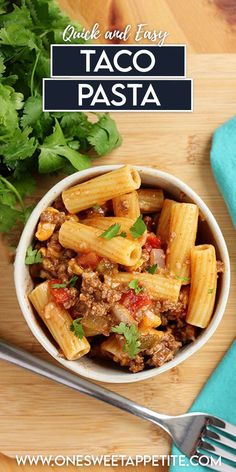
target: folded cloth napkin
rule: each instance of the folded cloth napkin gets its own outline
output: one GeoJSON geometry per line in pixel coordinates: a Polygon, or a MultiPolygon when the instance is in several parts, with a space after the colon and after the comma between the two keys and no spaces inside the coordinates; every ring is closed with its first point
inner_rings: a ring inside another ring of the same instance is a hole
{"type": "Polygon", "coordinates": [[[214,132],[210,156],[212,169],[217,183],[226,203],[234,225],[236,228],[236,117],[234,117],[221,126],[214,132]]]}
{"type": "MultiPolygon", "coordinates": [[[[189,411],[208,413],[221,418],[234,424],[236,424],[236,349],[236,341],[234,341],[230,348],[205,385],[197,398],[191,407],[189,411]]],[[[206,467],[191,465],[189,460],[186,458],[184,462],[186,463],[188,472],[206,472],[206,467]]],[[[170,472],[183,472],[183,467],[179,464],[177,459],[175,459],[175,464],[170,467],[170,472]]],[[[172,451],[171,455],[184,455],[173,445],[172,451]]]]}

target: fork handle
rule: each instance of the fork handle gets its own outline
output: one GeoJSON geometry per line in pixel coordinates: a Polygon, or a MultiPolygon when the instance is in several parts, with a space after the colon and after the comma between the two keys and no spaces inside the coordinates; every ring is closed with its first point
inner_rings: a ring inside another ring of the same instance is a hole
{"type": "Polygon", "coordinates": [[[126,398],[120,395],[73,374],[63,368],[56,366],[4,341],[0,339],[0,359],[4,360],[47,378],[48,378],[92,397],[107,403],[132,414],[152,422],[158,425],[169,432],[164,421],[170,417],[157,413],[126,398]]]}

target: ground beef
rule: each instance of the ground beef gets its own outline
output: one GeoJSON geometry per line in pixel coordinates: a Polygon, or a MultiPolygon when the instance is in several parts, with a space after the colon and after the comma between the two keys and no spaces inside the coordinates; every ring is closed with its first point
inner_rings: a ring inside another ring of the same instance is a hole
{"type": "Polygon", "coordinates": [[[129,366],[129,370],[134,373],[140,372],[140,371],[144,370],[145,367],[144,358],[141,353],[140,355],[140,353],[136,355],[135,358],[130,361],[129,366]]]}
{"type": "Polygon", "coordinates": [[[41,215],[40,220],[43,224],[43,222],[47,222],[52,223],[56,225],[56,229],[59,229],[66,219],[66,215],[65,212],[57,212],[51,211],[46,209],[41,215]]]}
{"type": "Polygon", "coordinates": [[[70,259],[74,257],[76,253],[73,251],[68,249],[64,249],[60,244],[58,238],[58,232],[55,232],[48,241],[46,247],[43,251],[43,259],[40,273],[40,277],[48,279],[53,279],[53,278],[61,280],[62,282],[66,282],[70,278],[70,274],[68,272],[68,263],[70,259]]]}
{"type": "Polygon", "coordinates": [[[53,204],[53,207],[59,211],[62,212],[66,212],[66,209],[62,199],[62,196],[61,195],[57,197],[53,204]]]}
{"type": "Polygon", "coordinates": [[[78,290],[74,287],[70,287],[72,288],[65,288],[65,289],[67,293],[69,298],[68,299],[66,302],[62,303],[63,307],[67,310],[71,309],[76,303],[78,299],[79,295],[79,294],[78,290]]]}
{"type": "Polygon", "coordinates": [[[145,351],[145,353],[149,358],[146,363],[147,365],[157,367],[161,366],[165,363],[168,362],[174,358],[175,353],[179,350],[181,346],[180,342],[176,341],[175,337],[171,333],[167,332],[164,333],[162,338],[159,339],[151,349],[145,351]]]}
{"type": "Polygon", "coordinates": [[[83,272],[82,277],[82,282],[79,300],[77,302],[71,311],[72,317],[82,317],[82,325],[88,328],[88,332],[96,332],[96,334],[102,334],[107,336],[110,332],[112,326],[116,323],[111,312],[111,307],[120,300],[121,294],[118,290],[111,288],[108,282],[104,282],[100,280],[98,273],[90,271],[88,272],[83,272]]]}
{"type": "Polygon", "coordinates": [[[196,327],[185,322],[185,320],[178,320],[178,323],[171,328],[172,332],[176,339],[182,343],[183,345],[188,344],[196,339],[199,329],[196,327]]]}

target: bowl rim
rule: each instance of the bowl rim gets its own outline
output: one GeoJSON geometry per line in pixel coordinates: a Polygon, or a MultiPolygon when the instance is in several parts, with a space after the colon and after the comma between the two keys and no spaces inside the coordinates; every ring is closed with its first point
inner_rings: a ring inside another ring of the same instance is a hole
{"type": "Polygon", "coordinates": [[[153,377],[169,370],[187,359],[196,352],[208,341],[215,331],[219,324],[224,314],[228,298],[230,286],[230,261],[227,246],[220,228],[216,220],[211,211],[197,193],[182,180],[169,173],[161,171],[157,169],[146,166],[131,166],[138,170],[141,175],[160,178],[164,180],[169,184],[175,186],[189,198],[197,204],[207,220],[224,263],[225,271],[222,278],[222,286],[220,298],[217,304],[211,321],[208,327],[200,334],[196,340],[184,348],[170,361],[160,367],[156,367],[136,373],[114,371],[115,375],[111,377],[109,373],[102,373],[92,368],[81,368],[80,361],[70,361],[58,356],[58,351],[48,338],[41,333],[37,323],[30,315],[28,298],[26,292],[26,281],[23,268],[25,268],[24,260],[26,251],[33,237],[35,228],[40,215],[45,208],[66,188],[85,180],[122,167],[127,164],[113,164],[107,165],[96,166],[75,173],[62,179],[47,191],[47,192],[39,201],[35,207],[28,220],[21,235],[19,243],[16,252],[16,256],[14,266],[14,281],[18,302],[23,315],[32,333],[38,341],[50,355],[66,368],[83,377],[102,382],[119,383],[131,383],[147,379],[153,377]]]}

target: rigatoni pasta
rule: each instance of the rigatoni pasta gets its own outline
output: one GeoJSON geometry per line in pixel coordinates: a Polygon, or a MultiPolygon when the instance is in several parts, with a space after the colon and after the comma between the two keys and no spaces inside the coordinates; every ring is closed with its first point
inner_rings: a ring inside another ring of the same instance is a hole
{"type": "Polygon", "coordinates": [[[160,366],[172,359],[180,348],[195,340],[201,330],[207,326],[213,314],[217,287],[217,266],[214,246],[201,235],[201,246],[198,240],[198,209],[195,204],[176,202],[160,188],[140,188],[140,177],[137,171],[128,165],[65,190],[61,197],[41,214],[32,246],[26,256],[26,262],[29,266],[34,285],[29,298],[36,312],[44,322],[66,359],[75,360],[88,353],[94,358],[109,359],[132,372],[160,366]]]}
{"type": "Polygon", "coordinates": [[[192,248],[191,253],[191,284],[187,317],[187,322],[193,325],[204,329],[208,324],[212,315],[216,296],[217,278],[217,270],[215,249],[213,245],[204,244],[192,248]]]}
{"type": "Polygon", "coordinates": [[[136,220],[140,214],[140,211],[138,195],[136,191],[133,191],[133,192],[126,194],[121,195],[116,197],[112,199],[113,209],[115,216],[120,217],[125,217],[136,220]]]}
{"type": "Polygon", "coordinates": [[[115,262],[128,266],[131,266],[135,264],[141,256],[141,247],[139,243],[125,238],[119,237],[108,240],[101,238],[102,232],[97,228],[92,227],[79,223],[70,221],[66,221],[62,225],[59,232],[59,242],[64,248],[68,248],[78,252],[88,252],[96,248],[96,252],[99,256],[108,258],[115,262]]]}
{"type": "Polygon", "coordinates": [[[140,285],[140,287],[145,287],[155,300],[167,300],[172,303],[176,303],[178,299],[180,291],[181,286],[181,282],[173,278],[158,274],[140,273],[137,272],[133,273],[117,272],[112,278],[112,284],[121,283],[125,283],[129,284],[133,280],[137,281],[140,285]]]}
{"type": "Polygon", "coordinates": [[[67,311],[62,307],[55,303],[50,295],[48,284],[48,282],[44,282],[36,287],[30,294],[29,298],[38,313],[51,333],[53,337],[60,347],[65,356],[69,360],[73,360],[78,359],[88,353],[90,349],[90,345],[84,336],[81,340],[73,334],[70,329],[73,320],[67,311]]]}
{"type": "Polygon", "coordinates": [[[66,208],[71,213],[76,213],[87,208],[91,207],[96,204],[101,204],[117,196],[133,191],[140,187],[141,180],[137,170],[128,165],[111,172],[107,173],[88,181],[70,188],[62,192],[62,198],[66,208]]]}
{"type": "Polygon", "coordinates": [[[152,213],[159,212],[162,208],[164,201],[164,194],[162,189],[157,189],[150,188],[146,189],[139,189],[137,193],[138,193],[138,197],[139,205],[141,213],[152,213]]]}
{"type": "MultiPolygon", "coordinates": [[[[120,225],[120,231],[125,233],[126,234],[128,239],[135,240],[130,232],[130,228],[132,227],[135,222],[135,220],[130,218],[122,217],[109,217],[97,216],[95,217],[87,218],[83,220],[83,224],[94,227],[99,228],[102,230],[104,230],[108,229],[111,225],[118,224],[120,225]]],[[[146,238],[146,232],[147,234],[146,230],[145,233],[138,238],[137,240],[142,246],[145,242],[146,238]]]]}
{"type": "Polygon", "coordinates": [[[167,244],[169,240],[170,232],[170,226],[171,210],[172,206],[176,203],[174,200],[171,200],[166,198],[164,200],[162,208],[157,227],[157,234],[160,236],[163,243],[167,244]]]}
{"type": "Polygon", "coordinates": [[[183,284],[190,284],[190,277],[191,272],[190,257],[191,250],[195,243],[197,231],[199,211],[197,205],[188,203],[175,203],[171,208],[169,240],[167,250],[167,266],[168,270],[181,280],[183,284]]]}

